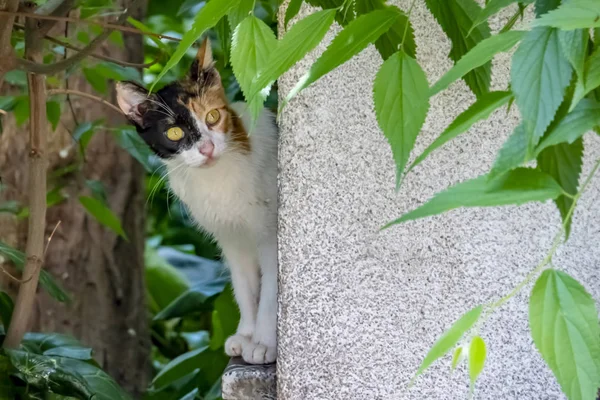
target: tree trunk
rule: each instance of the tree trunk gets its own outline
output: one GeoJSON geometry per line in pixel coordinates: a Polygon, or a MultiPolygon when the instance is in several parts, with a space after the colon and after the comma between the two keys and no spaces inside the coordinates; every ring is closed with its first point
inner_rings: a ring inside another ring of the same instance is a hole
{"type": "MultiPolygon", "coordinates": [[[[67,103],[62,104],[62,116],[59,128],[48,137],[49,167],[49,190],[61,181],[65,185],[61,191],[69,197],[64,202],[48,209],[46,234],[47,238],[60,220],[60,224],[49,245],[43,267],[62,283],[73,299],[70,304],[58,303],[42,290],[38,290],[31,331],[70,333],[94,350],[94,357],[110,375],[136,398],[140,398],[150,375],[150,340],[145,298],[143,251],[144,243],[144,212],[143,169],[127,152],[119,147],[109,132],[97,131],[88,145],[83,163],[69,132],[79,123],[104,118],[107,126],[125,123],[124,118],[103,105],[80,98],[72,98],[74,116],[67,103]],[[121,221],[129,240],[125,240],[100,225],[88,215],[78,201],[79,195],[88,195],[85,180],[97,180],[103,183],[111,210],[121,221]],[[52,171],[75,163],[81,164],[83,168],[57,179],[52,177],[52,171]]],[[[0,175],[5,189],[0,200],[15,200],[27,205],[26,143],[27,137],[23,128],[17,128],[11,115],[4,118],[4,130],[0,138],[0,175]]],[[[110,44],[99,50],[113,57],[132,62],[143,62],[142,36],[124,34],[125,48],[121,50],[110,44]]],[[[23,250],[26,240],[26,222],[0,214],[0,239],[23,250]]],[[[69,88],[91,93],[92,89],[78,73],[69,80],[69,88]]],[[[145,12],[145,3],[143,8],[132,10],[130,15],[140,20],[145,12]]],[[[120,0],[122,7],[130,7],[133,0],[120,0]]],[[[14,286],[7,277],[2,277],[3,286],[14,286]]],[[[114,89],[109,100],[114,102],[114,89]]]]}

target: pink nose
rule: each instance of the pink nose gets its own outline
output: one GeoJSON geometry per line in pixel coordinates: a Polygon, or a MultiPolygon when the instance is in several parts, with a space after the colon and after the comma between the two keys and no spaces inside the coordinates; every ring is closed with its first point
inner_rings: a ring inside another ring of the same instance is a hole
{"type": "Polygon", "coordinates": [[[213,154],[214,150],[214,144],[209,140],[200,145],[199,148],[199,152],[203,155],[209,158],[211,158],[213,154]]]}

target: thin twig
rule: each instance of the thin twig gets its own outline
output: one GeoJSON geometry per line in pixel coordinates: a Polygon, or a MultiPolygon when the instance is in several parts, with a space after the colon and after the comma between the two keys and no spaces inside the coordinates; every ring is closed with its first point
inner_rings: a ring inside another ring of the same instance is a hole
{"type": "Polygon", "coordinates": [[[61,220],[59,220],[55,226],[53,230],[47,240],[47,243],[44,252],[44,257],[47,252],[52,239],[60,224],[61,224],[61,220]]]}
{"type": "Polygon", "coordinates": [[[20,284],[27,282],[23,280],[17,278],[5,269],[4,268],[0,266],[0,271],[12,280],[20,284]]]}
{"type": "Polygon", "coordinates": [[[43,16],[31,13],[21,12],[12,12],[0,10],[0,15],[8,15],[28,17],[35,19],[59,21],[62,22],[70,22],[87,24],[100,26],[105,28],[143,35],[152,36],[161,39],[165,39],[179,42],[181,39],[166,35],[153,33],[154,32],[145,31],[132,27],[98,21],[88,20],[70,17],[48,16],[43,16]]]}
{"type": "Polygon", "coordinates": [[[62,94],[75,95],[87,98],[101,103],[109,107],[123,116],[124,114],[121,109],[107,101],[97,96],[88,93],[70,89],[52,89],[47,91],[48,96],[62,94]]]}
{"type": "MultiPolygon", "coordinates": [[[[106,56],[99,54],[93,53],[88,56],[98,59],[110,62],[124,66],[128,67],[139,68],[148,68],[152,66],[158,62],[159,58],[147,63],[133,63],[116,59],[111,57],[106,56]]],[[[56,38],[48,35],[44,35],[44,39],[64,47],[64,48],[80,52],[83,49],[56,38]]],[[[24,29],[24,25],[16,24],[15,22],[14,26],[18,29],[24,29]]]]}

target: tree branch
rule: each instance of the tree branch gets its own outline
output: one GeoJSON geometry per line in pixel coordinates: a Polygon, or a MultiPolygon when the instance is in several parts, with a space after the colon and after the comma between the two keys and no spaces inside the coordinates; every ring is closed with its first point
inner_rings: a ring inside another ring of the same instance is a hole
{"type": "MultiPolygon", "coordinates": [[[[102,60],[128,67],[139,68],[148,68],[155,64],[159,61],[159,58],[147,63],[139,64],[141,63],[133,63],[120,60],[110,57],[99,54],[94,53],[89,55],[91,57],[102,60]]],[[[54,37],[47,35],[43,36],[43,38],[51,42],[59,45],[71,50],[78,51],[82,51],[83,49],[79,47],[70,44],[54,37]]],[[[16,23],[15,22],[14,27],[18,29],[24,29],[24,26],[16,23]]]]}
{"type": "Polygon", "coordinates": [[[99,26],[116,30],[143,35],[155,37],[161,39],[165,39],[178,42],[182,39],[162,34],[157,34],[149,31],[145,31],[132,27],[99,21],[87,20],[78,18],[59,16],[44,16],[33,13],[21,12],[13,12],[2,10],[0,10],[0,16],[5,15],[20,16],[43,20],[49,20],[63,22],[69,22],[80,23],[99,26]]]}
{"type": "MultiPolygon", "coordinates": [[[[30,211],[26,250],[26,261],[23,273],[23,277],[29,277],[28,281],[22,283],[19,289],[10,325],[3,346],[7,348],[18,348],[28,327],[33,306],[44,256],[44,242],[46,219],[46,198],[47,184],[46,180],[47,158],[47,137],[48,123],[46,119],[46,108],[45,75],[28,74],[28,81],[30,105],[28,187],[29,207],[30,211]]],[[[28,21],[25,37],[25,56],[34,62],[43,62],[43,44],[34,33],[37,27],[34,21],[28,21]]]]}
{"type": "Polygon", "coordinates": [[[109,102],[101,98],[88,93],[75,90],[67,89],[52,89],[47,91],[47,95],[49,96],[61,94],[72,95],[80,96],[86,98],[96,101],[105,105],[117,112],[121,115],[125,115],[124,114],[121,109],[117,107],[109,102]]]}
{"type": "Polygon", "coordinates": [[[6,9],[6,13],[0,15],[0,87],[1,89],[5,73],[13,69],[14,67],[15,57],[14,50],[11,44],[11,38],[12,26],[14,22],[15,16],[13,13],[17,11],[19,6],[19,0],[0,0],[0,8],[6,9]]]}
{"type": "MultiPolygon", "coordinates": [[[[48,2],[38,8],[35,13],[39,15],[44,15],[55,16],[60,17],[68,14],[75,4],[75,0],[49,0],[48,2]]],[[[47,21],[38,21],[38,29],[36,33],[39,37],[41,37],[48,33],[54,25],[56,21],[45,20],[47,21]]]]}

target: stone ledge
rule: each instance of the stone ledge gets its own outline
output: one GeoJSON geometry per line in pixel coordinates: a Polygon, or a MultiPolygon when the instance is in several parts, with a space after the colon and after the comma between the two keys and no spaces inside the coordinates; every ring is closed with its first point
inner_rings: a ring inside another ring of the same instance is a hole
{"type": "Polygon", "coordinates": [[[259,365],[253,365],[245,363],[241,358],[237,357],[231,359],[223,374],[222,381],[222,396],[223,400],[276,400],[276,368],[275,364],[259,365]]]}

